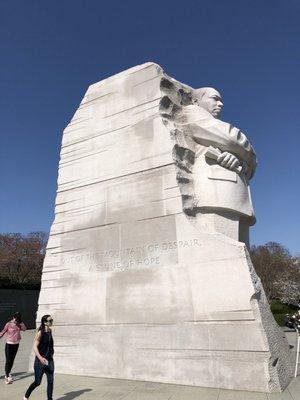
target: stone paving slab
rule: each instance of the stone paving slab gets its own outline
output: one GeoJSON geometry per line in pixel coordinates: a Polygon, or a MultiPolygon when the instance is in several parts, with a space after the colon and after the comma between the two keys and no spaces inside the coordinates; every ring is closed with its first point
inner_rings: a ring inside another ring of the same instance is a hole
{"type": "MultiPolygon", "coordinates": [[[[300,400],[300,369],[297,378],[293,380],[287,389],[282,393],[261,393],[186,386],[114,379],[88,377],[58,374],[55,375],[54,396],[54,400],[145,400],[300,400]]],[[[15,381],[12,385],[5,385],[1,371],[4,367],[4,350],[5,340],[0,340],[0,377],[2,381],[0,384],[0,400],[22,400],[24,394],[27,388],[34,378],[32,373],[28,372],[28,361],[33,341],[34,331],[28,331],[23,334],[23,337],[18,354],[14,365],[13,374],[15,381]]],[[[44,376],[42,384],[31,394],[31,400],[46,400],[46,377],[44,376]]],[[[291,344],[295,346],[295,333],[290,333],[288,337],[291,344]]]]}

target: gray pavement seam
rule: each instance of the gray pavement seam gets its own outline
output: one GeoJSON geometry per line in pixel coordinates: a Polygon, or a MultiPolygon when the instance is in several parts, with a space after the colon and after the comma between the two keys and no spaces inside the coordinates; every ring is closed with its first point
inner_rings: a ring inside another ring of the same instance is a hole
{"type": "Polygon", "coordinates": [[[292,400],[296,400],[292,394],[289,390],[290,389],[286,389],[287,391],[290,395],[292,399],[292,400]]]}

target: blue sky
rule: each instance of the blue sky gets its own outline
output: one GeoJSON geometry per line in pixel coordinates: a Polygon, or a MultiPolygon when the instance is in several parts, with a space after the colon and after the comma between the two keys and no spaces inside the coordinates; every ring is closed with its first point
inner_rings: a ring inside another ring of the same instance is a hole
{"type": "Polygon", "coordinates": [[[300,129],[299,116],[300,94],[300,2],[296,0],[265,0],[261,1],[233,0],[143,1],[62,0],[58,1],[22,0],[0,0],[0,61],[1,152],[0,156],[1,182],[0,232],[28,232],[38,230],[49,231],[53,216],[59,155],[62,131],[69,121],[89,85],[130,67],[151,60],[161,65],[169,75],[194,87],[213,86],[221,91],[225,104],[222,119],[240,127],[252,141],[258,155],[259,165],[252,183],[252,193],[258,222],[252,230],[251,238],[254,245],[276,240],[285,245],[294,253],[300,253],[299,167],[300,129]]]}

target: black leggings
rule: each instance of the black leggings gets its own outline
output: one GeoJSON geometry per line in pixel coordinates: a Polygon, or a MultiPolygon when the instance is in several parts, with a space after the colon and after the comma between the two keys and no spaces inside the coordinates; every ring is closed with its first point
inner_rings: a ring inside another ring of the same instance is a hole
{"type": "Polygon", "coordinates": [[[10,344],[6,343],[5,348],[6,363],[5,364],[5,373],[6,377],[8,377],[12,369],[15,358],[16,355],[19,347],[19,344],[10,344]]]}
{"type": "Polygon", "coordinates": [[[53,391],[54,375],[54,364],[53,360],[49,360],[49,365],[47,366],[42,365],[40,361],[36,358],[34,364],[34,368],[35,378],[34,382],[30,385],[25,394],[25,396],[28,400],[33,390],[41,384],[42,378],[44,373],[46,374],[47,378],[47,396],[48,400],[52,400],[53,391]]]}

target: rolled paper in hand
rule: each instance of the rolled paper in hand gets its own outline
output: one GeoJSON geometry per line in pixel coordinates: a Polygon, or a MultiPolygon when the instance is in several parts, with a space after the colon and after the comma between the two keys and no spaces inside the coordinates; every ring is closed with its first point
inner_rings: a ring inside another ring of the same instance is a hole
{"type": "MultiPolygon", "coordinates": [[[[220,149],[216,148],[212,147],[214,146],[209,146],[205,154],[205,156],[211,159],[215,160],[219,159],[218,158],[222,153],[220,149]]],[[[239,175],[242,171],[242,166],[237,166],[239,167],[234,168],[234,171],[238,173],[239,175]]]]}

